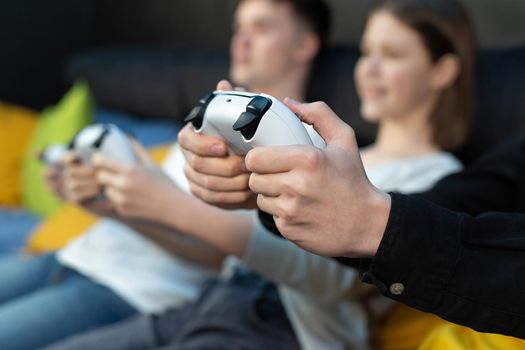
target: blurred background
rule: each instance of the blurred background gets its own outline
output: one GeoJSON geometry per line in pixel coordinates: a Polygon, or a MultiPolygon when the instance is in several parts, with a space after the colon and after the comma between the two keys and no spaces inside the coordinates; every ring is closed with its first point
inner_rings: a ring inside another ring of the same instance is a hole
{"type": "MultiPolygon", "coordinates": [[[[76,53],[102,48],[129,46],[136,47],[206,49],[227,49],[232,15],[236,0],[200,0],[186,1],[164,0],[24,0],[12,1],[2,0],[0,7],[0,100],[39,109],[51,103],[55,103],[68,87],[64,74],[66,62],[76,53]]],[[[525,0],[465,0],[475,24],[481,47],[485,49],[491,48],[514,47],[525,44],[525,0]]],[[[358,40],[367,8],[371,2],[366,0],[330,0],[335,21],[330,42],[335,44],[354,45],[358,40]]]]}

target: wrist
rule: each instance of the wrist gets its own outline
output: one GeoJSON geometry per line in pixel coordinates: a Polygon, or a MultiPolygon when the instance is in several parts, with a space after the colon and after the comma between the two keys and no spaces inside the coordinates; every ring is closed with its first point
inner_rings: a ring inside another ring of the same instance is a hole
{"type": "Polygon", "coordinates": [[[363,226],[359,230],[358,234],[360,235],[359,242],[359,249],[353,249],[352,253],[347,256],[350,257],[371,257],[375,256],[379,247],[385,232],[390,215],[391,205],[391,199],[390,195],[375,188],[374,188],[367,198],[363,206],[364,214],[361,218],[369,218],[362,221],[363,226]]]}

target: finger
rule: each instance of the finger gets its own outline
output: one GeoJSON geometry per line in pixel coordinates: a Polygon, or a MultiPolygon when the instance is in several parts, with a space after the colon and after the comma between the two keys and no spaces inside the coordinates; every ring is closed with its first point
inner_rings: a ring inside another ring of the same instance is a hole
{"type": "Polygon", "coordinates": [[[199,134],[195,132],[191,124],[187,124],[179,133],[178,137],[178,141],[181,147],[181,148],[201,156],[213,156],[217,157],[226,156],[228,153],[228,149],[226,143],[218,138],[202,134],[199,134]]]}
{"type": "Polygon", "coordinates": [[[294,146],[257,147],[248,152],[245,159],[246,167],[252,172],[260,174],[279,173],[287,172],[295,168],[305,166],[316,165],[316,162],[321,161],[321,151],[313,146],[294,145],[294,146]]]}
{"type": "Polygon", "coordinates": [[[233,90],[233,85],[227,80],[221,80],[217,85],[217,90],[222,91],[229,91],[233,90]]]}
{"type": "Polygon", "coordinates": [[[77,181],[81,180],[90,181],[94,181],[96,172],[94,168],[88,166],[80,165],[74,165],[66,168],[63,173],[64,180],[67,182],[72,181],[77,181]]]}
{"type": "Polygon", "coordinates": [[[92,160],[93,167],[99,170],[104,170],[109,172],[120,173],[128,171],[132,169],[133,165],[128,164],[124,162],[112,159],[108,157],[101,153],[98,152],[93,155],[92,160]]]}
{"type": "Polygon", "coordinates": [[[183,150],[186,159],[186,163],[197,172],[208,175],[227,177],[234,177],[241,174],[249,172],[246,167],[243,157],[232,155],[232,156],[220,158],[216,157],[201,157],[183,150]]]}
{"type": "Polygon", "coordinates": [[[124,197],[121,192],[111,187],[107,187],[104,189],[104,193],[106,197],[112,204],[117,210],[121,211],[123,206],[124,201],[124,197]]]}
{"type": "Polygon", "coordinates": [[[252,173],[249,180],[249,187],[251,191],[257,194],[261,194],[268,197],[276,197],[282,194],[282,192],[280,184],[281,174],[273,174],[261,175],[254,173],[252,173]]]}
{"type": "Polygon", "coordinates": [[[102,170],[98,172],[97,171],[96,178],[97,182],[101,185],[107,187],[118,188],[122,188],[124,183],[123,177],[116,173],[111,172],[111,171],[102,170]]]}
{"type": "Polygon", "coordinates": [[[250,174],[244,174],[238,175],[234,177],[225,177],[209,175],[205,175],[197,172],[191,168],[187,163],[184,170],[186,176],[190,182],[194,182],[200,186],[208,189],[214,191],[222,191],[226,192],[239,191],[246,191],[250,189],[248,185],[250,174]]]}
{"type": "Polygon", "coordinates": [[[313,126],[320,136],[324,139],[327,144],[336,144],[346,149],[355,147],[355,138],[353,130],[349,125],[342,121],[326,103],[322,102],[305,103],[305,104],[298,102],[290,98],[285,98],[285,102],[289,108],[299,116],[302,121],[313,126]]]}
{"type": "Polygon", "coordinates": [[[197,197],[210,204],[221,206],[230,205],[241,204],[247,202],[254,194],[250,191],[224,192],[218,192],[209,190],[194,183],[190,183],[190,189],[193,194],[197,197]]]}
{"type": "Polygon", "coordinates": [[[269,197],[262,195],[258,195],[257,198],[257,205],[259,209],[273,216],[275,218],[274,219],[279,217],[278,203],[279,197],[269,197]]]}
{"type": "Polygon", "coordinates": [[[134,138],[130,138],[131,144],[133,148],[134,152],[138,159],[139,163],[140,164],[144,166],[152,166],[156,163],[154,161],[148,152],[142,145],[139,141],[134,138]]]}
{"type": "Polygon", "coordinates": [[[101,193],[102,187],[91,184],[76,184],[78,185],[66,187],[65,190],[67,199],[76,202],[82,202],[93,198],[97,196],[101,193]]]}

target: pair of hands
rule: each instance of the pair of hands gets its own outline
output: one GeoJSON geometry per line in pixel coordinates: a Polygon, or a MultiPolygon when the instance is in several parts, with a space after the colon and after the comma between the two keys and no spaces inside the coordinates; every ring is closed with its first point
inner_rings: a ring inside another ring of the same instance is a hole
{"type": "Polygon", "coordinates": [[[50,167],[46,169],[45,176],[47,182],[52,191],[65,201],[73,202],[99,214],[110,216],[116,214],[130,219],[161,220],[160,215],[166,207],[165,201],[170,191],[177,191],[177,189],[169,178],[161,169],[157,168],[145,149],[137,142],[132,140],[133,147],[139,161],[139,165],[131,165],[116,161],[101,154],[94,154],[91,165],[81,164],[75,153],[71,152],[66,155],[59,167],[50,167]]]}
{"type": "MultiPolygon", "coordinates": [[[[212,137],[195,133],[189,124],[179,133],[179,142],[186,159],[185,173],[190,183],[191,192],[206,202],[225,208],[253,208],[257,206],[262,210],[272,215],[281,234],[306,250],[325,256],[373,256],[376,252],[387,224],[390,208],[390,197],[370,184],[365,174],[352,128],[346,124],[323,102],[302,104],[287,98],[284,103],[305,122],[312,125],[325,141],[328,146],[323,150],[310,146],[262,147],[251,150],[245,158],[229,153],[225,142],[212,137]]],[[[224,81],[217,86],[218,90],[231,90],[233,86],[224,81]]]]}

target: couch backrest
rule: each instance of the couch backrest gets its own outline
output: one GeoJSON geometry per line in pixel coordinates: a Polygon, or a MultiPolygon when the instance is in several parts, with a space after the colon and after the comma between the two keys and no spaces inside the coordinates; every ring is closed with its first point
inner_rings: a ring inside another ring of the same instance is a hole
{"type": "MultiPolygon", "coordinates": [[[[228,76],[228,56],[226,51],[149,50],[145,51],[127,50],[113,50],[83,54],[73,59],[68,66],[68,77],[73,78],[84,77],[90,84],[99,103],[108,107],[116,108],[142,115],[168,118],[180,121],[199,99],[214,87],[218,80],[228,76]]],[[[525,134],[525,47],[479,52],[478,59],[476,122],[468,144],[457,153],[464,162],[469,163],[495,144],[513,137],[525,134]]],[[[359,113],[359,103],[353,79],[353,70],[359,54],[355,47],[336,47],[328,50],[320,56],[312,74],[307,95],[309,100],[324,100],[348,123],[355,129],[359,144],[365,145],[373,141],[375,134],[375,127],[363,121],[359,113]]]]}

